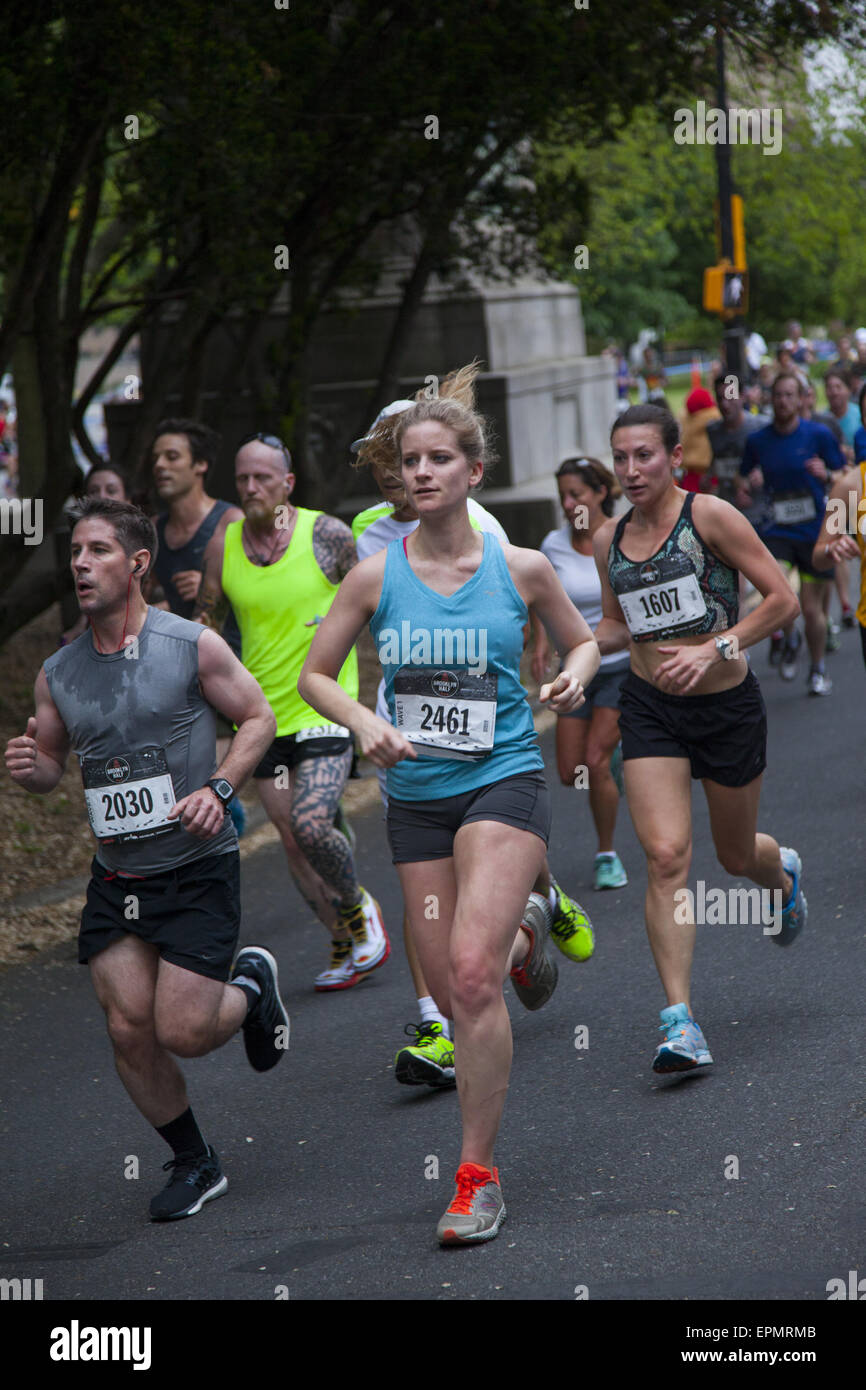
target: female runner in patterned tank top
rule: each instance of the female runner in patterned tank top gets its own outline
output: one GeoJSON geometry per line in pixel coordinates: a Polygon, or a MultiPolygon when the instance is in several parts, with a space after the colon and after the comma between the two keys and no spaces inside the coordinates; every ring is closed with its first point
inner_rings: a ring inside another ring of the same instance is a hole
{"type": "Polygon", "coordinates": [[[695,936],[694,895],[686,893],[691,857],[691,778],[702,779],[717,857],[728,874],[748,878],[775,897],[762,892],[759,919],[777,944],[788,945],[806,922],[806,903],[800,888],[801,858],[756,829],[761,781],[766,761],[766,713],[759,685],[741,652],[794,619],[798,606],[774,559],[745,518],[730,503],[706,494],[687,494],[674,481],[682,456],[677,422],[666,408],[639,404],[620,414],[611,432],[614,471],[633,510],[604,524],[595,537],[595,556],[602,584],[602,620],[595,632],[602,655],[630,647],[631,667],[621,691],[620,720],[627,801],[648,865],[645,913],[648,937],[668,1005],[660,1012],[663,1037],[652,1066],[657,1073],[687,1071],[713,1062],[704,1037],[690,1011],[690,978],[695,936]],[[763,601],[745,618],[738,620],[738,570],[763,594],[763,601]]]}
{"type": "Polygon", "coordinates": [[[501,986],[509,973],[522,1004],[535,1010],[548,1000],[557,978],[545,941],[552,917],[546,899],[530,892],[545,856],[550,808],[532,716],[518,673],[529,609],[535,609],[563,655],[563,670],[539,694],[558,714],[577,707],[600,659],[588,625],[571,603],[548,560],[536,551],[506,545],[471,528],[467,496],[481,481],[489,452],[481,419],[474,413],[474,366],[454,375],[448,396],[418,403],[399,416],[395,435],[407,497],[421,519],[415,532],[358,564],[346,578],[314,639],[298,685],[304,698],[325,716],[351,727],[365,756],[388,771],[388,833],[423,973],[441,1013],[455,1021],[455,1067],[463,1124],[463,1145],[455,1195],[436,1232],[441,1244],[468,1244],[495,1237],[505,1213],[493,1151],[509,1080],[513,1038],[501,986]],[[347,696],[334,681],[346,654],[369,621],[383,669],[391,724],[347,696]]]}

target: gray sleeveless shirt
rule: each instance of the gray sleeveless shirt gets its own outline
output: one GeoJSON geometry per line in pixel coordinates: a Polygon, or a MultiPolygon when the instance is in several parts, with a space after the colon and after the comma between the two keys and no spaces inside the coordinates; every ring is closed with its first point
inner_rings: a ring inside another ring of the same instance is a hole
{"type": "Polygon", "coordinates": [[[238,839],[229,815],[218,835],[204,840],[185,831],[177,818],[168,822],[166,814],[173,804],[204,785],[215,773],[215,714],[199,689],[198,644],[202,626],[151,606],[136,644],[114,653],[98,653],[90,630],[48,658],[44,666],[50,692],[80,762],[90,824],[98,842],[97,859],[111,871],[144,876],[165,872],[202,857],[236,851],[238,839]]]}

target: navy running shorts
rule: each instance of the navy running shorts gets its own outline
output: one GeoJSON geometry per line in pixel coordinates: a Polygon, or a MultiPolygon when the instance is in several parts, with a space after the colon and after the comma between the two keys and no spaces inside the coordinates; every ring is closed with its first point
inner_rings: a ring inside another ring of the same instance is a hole
{"type": "Polygon", "coordinates": [[[387,827],[393,863],[412,863],[452,857],[455,834],[464,825],[476,821],[495,821],[533,833],[548,844],[551,820],[550,796],[543,774],[535,770],[525,773],[520,773],[458,795],[419,803],[402,802],[389,796],[387,808],[387,827]]]}

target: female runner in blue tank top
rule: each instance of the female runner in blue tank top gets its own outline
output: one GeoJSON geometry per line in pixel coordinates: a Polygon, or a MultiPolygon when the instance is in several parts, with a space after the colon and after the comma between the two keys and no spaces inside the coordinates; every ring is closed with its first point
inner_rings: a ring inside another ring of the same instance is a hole
{"type": "Polygon", "coordinates": [[[626,793],[634,826],[647,858],[648,874],[645,908],[648,937],[669,1006],[661,1011],[663,1037],[652,1066],[661,1073],[689,1070],[712,1063],[706,1041],[690,1011],[690,978],[695,935],[693,900],[686,891],[691,858],[691,777],[702,779],[717,856],[724,869],[776,894],[770,901],[782,910],[770,918],[761,910],[764,931],[782,946],[790,943],[806,921],[806,903],[800,888],[801,858],[756,829],[762,772],[766,764],[766,713],[758,683],[741,652],[796,618],[798,606],[776,562],[747,520],[731,504],[711,495],[686,493],[676,484],[673,471],[683,458],[676,420],[665,408],[644,404],[630,408],[617,419],[611,434],[614,471],[633,509],[596,532],[595,553],[603,591],[603,617],[595,633],[602,654],[630,648],[632,665],[621,692],[620,714],[626,793]],[[738,570],[763,594],[763,601],[741,621],[738,612],[738,570]]]}
{"type": "Polygon", "coordinates": [[[314,639],[298,685],[303,697],[324,715],[351,727],[365,756],[388,771],[388,833],[422,967],[439,1009],[455,1023],[455,1066],[463,1123],[463,1144],[455,1197],[438,1225],[438,1239],[448,1245],[494,1238],[505,1214],[493,1153],[510,1073],[513,1040],[501,986],[509,972],[523,1004],[538,1009],[551,995],[557,973],[545,949],[550,907],[531,890],[544,858],[549,826],[549,801],[532,716],[518,672],[530,607],[538,613],[564,657],[562,672],[539,693],[558,714],[578,706],[600,658],[588,626],[568,598],[548,560],[536,551],[516,548],[471,528],[466,497],[481,482],[488,453],[482,422],[474,412],[473,367],[453,377],[450,396],[420,402],[401,415],[395,433],[407,496],[421,519],[417,530],[357,566],[348,575],[314,639]],[[378,650],[393,724],[379,717],[341,692],[335,680],[346,654],[368,621],[378,650]]]}

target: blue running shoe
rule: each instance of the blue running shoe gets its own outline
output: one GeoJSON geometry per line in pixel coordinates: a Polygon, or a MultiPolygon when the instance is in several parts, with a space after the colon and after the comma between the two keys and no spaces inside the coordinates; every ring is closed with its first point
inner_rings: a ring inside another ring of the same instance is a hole
{"type": "Polygon", "coordinates": [[[244,805],[236,795],[229,803],[229,813],[239,840],[245,832],[247,821],[247,815],[244,805]]]}
{"type": "Polygon", "coordinates": [[[613,853],[612,855],[596,856],[594,868],[594,886],[596,890],[618,889],[627,885],[628,881],[624,868],[617,854],[613,853]]]}
{"type": "Polygon", "coordinates": [[[686,1005],[682,1003],[660,1010],[661,1025],[659,1030],[665,1033],[665,1041],[658,1047],[653,1063],[653,1071],[663,1074],[692,1070],[712,1064],[713,1060],[702,1032],[692,1017],[686,1005]]]}
{"type": "Polygon", "coordinates": [[[808,914],[808,905],[800,885],[802,862],[797,852],[789,848],[780,848],[783,869],[793,878],[793,887],[791,897],[781,914],[781,929],[773,934],[772,939],[780,946],[789,946],[797,937],[806,925],[808,914]]]}

